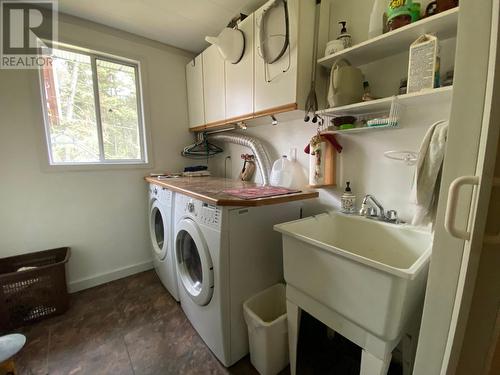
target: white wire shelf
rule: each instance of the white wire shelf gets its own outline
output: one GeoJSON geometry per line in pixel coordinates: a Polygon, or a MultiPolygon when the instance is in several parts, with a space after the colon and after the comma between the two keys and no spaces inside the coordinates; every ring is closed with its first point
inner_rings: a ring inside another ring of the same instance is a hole
{"type": "Polygon", "coordinates": [[[358,103],[340,107],[326,109],[318,112],[318,115],[329,118],[333,118],[339,116],[353,116],[360,120],[364,120],[377,117],[388,117],[390,123],[386,125],[356,127],[356,128],[341,130],[323,130],[322,133],[327,134],[350,134],[380,130],[399,128],[399,121],[401,108],[418,107],[416,106],[425,107],[431,105],[449,105],[451,102],[453,87],[449,86],[420,92],[389,97],[371,101],[358,103]]]}
{"type": "Polygon", "coordinates": [[[370,131],[382,130],[391,129],[395,129],[399,128],[399,125],[380,125],[378,126],[368,126],[358,127],[350,129],[340,130],[326,130],[321,132],[321,134],[352,134],[370,131]]]}

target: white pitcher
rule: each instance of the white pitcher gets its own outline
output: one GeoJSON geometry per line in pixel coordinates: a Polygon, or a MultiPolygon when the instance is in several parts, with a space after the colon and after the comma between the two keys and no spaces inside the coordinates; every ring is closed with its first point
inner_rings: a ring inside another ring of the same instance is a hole
{"type": "Polygon", "coordinates": [[[336,107],[361,102],[364,91],[363,84],[363,75],[360,69],[352,66],[347,60],[342,59],[335,62],[331,68],[330,79],[330,85],[328,95],[328,102],[330,107],[336,107]]]}

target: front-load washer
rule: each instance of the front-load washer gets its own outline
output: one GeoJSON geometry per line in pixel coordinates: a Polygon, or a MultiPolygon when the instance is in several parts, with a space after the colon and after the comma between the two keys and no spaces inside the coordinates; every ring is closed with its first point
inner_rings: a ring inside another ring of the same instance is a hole
{"type": "Polygon", "coordinates": [[[278,233],[273,231],[273,225],[300,218],[300,206],[295,203],[258,207],[240,208],[216,206],[176,193],[175,200],[175,242],[180,302],[183,310],[193,326],[210,349],[225,366],[231,366],[249,352],[247,330],[243,315],[243,303],[253,295],[283,280],[282,251],[281,239],[278,233]]]}
{"type": "Polygon", "coordinates": [[[154,268],[162,283],[175,300],[179,301],[175,253],[173,242],[173,215],[174,193],[164,188],[154,184],[150,184],[149,189],[149,229],[152,246],[153,260],[154,268]]]}

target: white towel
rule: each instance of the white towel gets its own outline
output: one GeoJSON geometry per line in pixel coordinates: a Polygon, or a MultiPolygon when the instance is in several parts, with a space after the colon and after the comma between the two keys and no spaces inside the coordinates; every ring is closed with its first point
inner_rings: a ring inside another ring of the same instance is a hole
{"type": "Polygon", "coordinates": [[[413,225],[425,225],[432,222],[435,216],[439,194],[442,166],[445,152],[448,129],[448,121],[439,121],[430,126],[425,136],[420,147],[413,187],[411,200],[416,204],[415,215],[412,222],[413,225]]]}

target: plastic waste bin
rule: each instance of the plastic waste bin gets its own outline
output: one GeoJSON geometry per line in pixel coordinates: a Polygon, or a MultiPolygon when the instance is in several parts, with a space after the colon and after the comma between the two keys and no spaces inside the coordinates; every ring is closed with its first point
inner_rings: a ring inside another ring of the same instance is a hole
{"type": "Polygon", "coordinates": [[[287,366],[289,362],[288,341],[288,333],[286,311],[285,284],[277,284],[263,291],[246,301],[243,306],[245,319],[248,329],[250,353],[251,362],[261,375],[273,375],[277,374],[287,366]]]}

